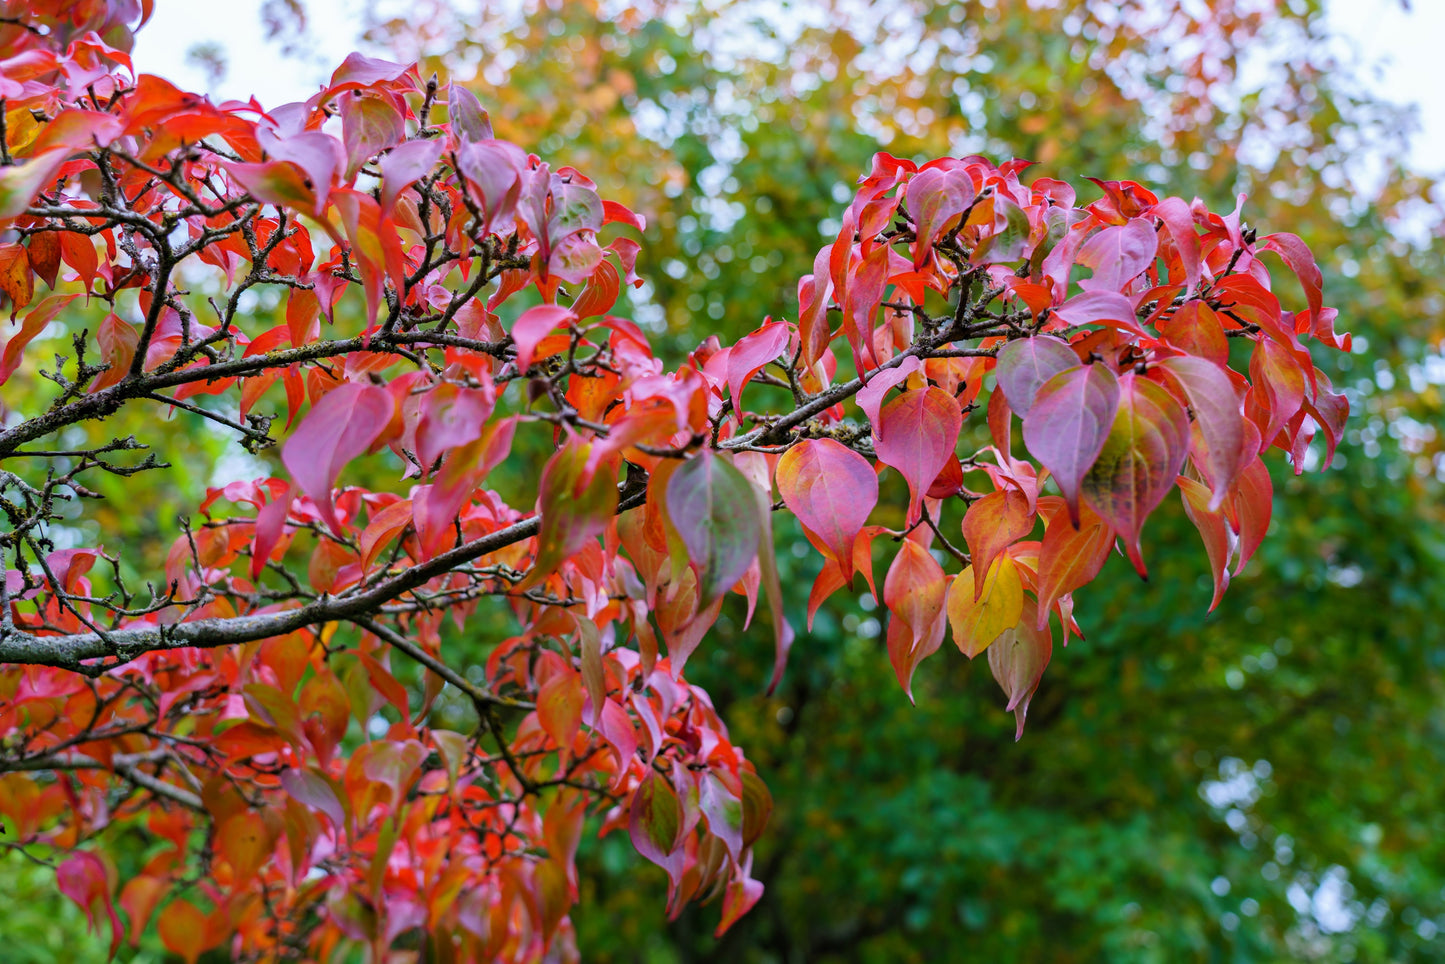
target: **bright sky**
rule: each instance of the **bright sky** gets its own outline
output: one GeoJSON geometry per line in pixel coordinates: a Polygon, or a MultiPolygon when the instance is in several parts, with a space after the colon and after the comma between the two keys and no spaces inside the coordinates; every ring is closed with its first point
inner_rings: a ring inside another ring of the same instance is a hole
{"type": "MultiPolygon", "coordinates": [[[[282,57],[276,44],[264,42],[260,17],[261,0],[233,0],[224,4],[205,4],[205,15],[197,15],[197,6],[177,0],[158,0],[153,19],[138,36],[135,57],[139,70],[160,74],[189,89],[206,90],[215,97],[244,99],[253,93],[265,107],[308,98],[356,44],[361,4],[356,0],[305,0],[312,27],[306,47],[317,52],[309,61],[282,57]],[[212,86],[204,71],[186,59],[189,50],[205,42],[224,48],[229,69],[221,83],[212,86]]],[[[1329,15],[1344,43],[1356,45],[1367,64],[1374,65],[1374,89],[1391,101],[1416,104],[1422,126],[1410,154],[1413,168],[1426,172],[1445,173],[1445,86],[1439,83],[1440,40],[1445,37],[1445,0],[1411,0],[1408,14],[1401,0],[1329,0],[1329,15]]]]}

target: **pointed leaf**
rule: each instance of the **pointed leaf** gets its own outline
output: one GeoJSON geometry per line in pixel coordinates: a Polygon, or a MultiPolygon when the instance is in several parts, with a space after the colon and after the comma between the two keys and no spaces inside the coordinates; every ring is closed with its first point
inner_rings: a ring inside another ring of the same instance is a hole
{"type": "Polygon", "coordinates": [[[989,648],[990,670],[1008,698],[1006,709],[1014,712],[1016,717],[1016,741],[1021,738],[1028,707],[1051,657],[1052,639],[1044,614],[1043,630],[1035,629],[1036,621],[1033,602],[1026,601],[1022,620],[1016,628],[1006,631],[989,648]]]}
{"type": "Polygon", "coordinates": [[[1028,450],[1049,470],[1063,493],[1072,518],[1077,525],[1079,516],[1078,503],[1080,482],[1098,457],[1112,426],[1119,403],[1119,382],[1113,371],[1103,364],[1074,367],[1054,375],[1039,388],[1028,414],[1023,421],[1023,437],[1028,450]]]}
{"type": "Polygon", "coordinates": [[[959,404],[949,393],[935,386],[908,391],[891,401],[882,409],[875,431],[875,447],[879,460],[899,470],[910,488],[909,525],[916,523],[921,516],[922,497],[954,453],[963,422],[959,404]]]}
{"type": "Polygon", "coordinates": [[[1208,507],[1211,512],[1220,507],[1240,467],[1244,429],[1241,401],[1230,378],[1220,367],[1209,361],[1191,356],[1164,358],[1159,365],[1179,386],[1208,449],[1209,459],[1208,473],[1212,481],[1213,495],[1208,507]]]}
{"type": "Polygon", "coordinates": [[[1186,513],[1203,538],[1210,564],[1214,585],[1213,597],[1209,609],[1210,613],[1217,607],[1230,581],[1229,562],[1233,546],[1232,534],[1222,511],[1212,509],[1209,490],[1196,480],[1181,476],[1177,479],[1186,513]]]}
{"type": "Polygon", "coordinates": [[[1141,576],[1147,576],[1138,544],[1144,521],[1172,487],[1188,450],[1189,424],[1183,408],[1167,391],[1151,381],[1129,372],[1120,381],[1120,396],[1116,417],[1098,459],[1082,481],[1082,492],[1094,510],[1122,537],[1129,557],[1141,576]]]}
{"type": "Polygon", "coordinates": [[[725,459],[704,451],[700,456],[685,463],[673,473],[667,488],[667,512],[698,571],[699,594],[698,609],[705,609],[738,581],[757,555],[760,527],[757,500],[751,483],[725,459]]]}
{"type": "Polygon", "coordinates": [[[975,590],[974,567],[969,565],[952,583],[947,596],[947,614],[955,643],[963,654],[972,659],[989,647],[1000,635],[1016,626],[1022,617],[1024,598],[1023,583],[1017,564],[1005,554],[996,558],[984,578],[980,589],[975,590]]]}
{"type": "Polygon", "coordinates": [[[1063,341],[1047,335],[1011,340],[999,350],[995,372],[997,381],[1011,409],[1022,418],[1027,416],[1040,387],[1054,376],[1079,364],[1079,356],[1063,341]]]}
{"type": "Polygon", "coordinates": [[[282,448],[282,461],[304,493],[315,502],[324,521],[339,535],[344,533],[333,508],[332,491],[342,468],[351,460],[367,451],[390,423],[394,410],[393,398],[384,388],[371,384],[346,383],[326,394],[310,411],[282,448]]]}
{"type": "Polygon", "coordinates": [[[969,549],[972,566],[975,572],[975,583],[971,590],[976,594],[982,593],[985,574],[990,572],[994,559],[1007,547],[1030,533],[1034,526],[1034,518],[1027,496],[1014,489],[1005,489],[990,493],[972,504],[965,515],[962,525],[962,532],[969,549]]]}
{"type": "Polygon", "coordinates": [[[876,474],[863,456],[832,439],[809,439],[798,443],[779,459],[776,474],[778,488],[787,507],[830,551],[832,558],[839,564],[845,583],[852,583],[854,546],[858,535],[878,500],[878,483],[876,474]]]}

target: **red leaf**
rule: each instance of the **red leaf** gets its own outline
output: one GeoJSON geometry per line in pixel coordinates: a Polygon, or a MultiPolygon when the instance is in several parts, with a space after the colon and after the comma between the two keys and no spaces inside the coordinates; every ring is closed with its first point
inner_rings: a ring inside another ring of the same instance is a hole
{"type": "Polygon", "coordinates": [[[852,584],[854,547],[859,533],[878,500],[878,483],[876,474],[863,456],[832,439],[808,439],[794,446],[779,459],[776,471],[776,481],[784,502],[804,526],[816,535],[839,565],[844,583],[852,584]]]}
{"type": "Polygon", "coordinates": [[[260,201],[318,216],[324,208],[325,192],[318,194],[313,185],[307,183],[307,179],[301,168],[289,161],[275,160],[262,163],[229,162],[224,167],[245,191],[260,201]]]}
{"type": "Polygon", "coordinates": [[[1227,367],[1229,360],[1229,343],[1218,315],[1206,302],[1196,300],[1188,302],[1172,315],[1156,324],[1160,333],[1169,344],[1191,355],[1204,358],[1221,367],[1227,367]]]}
{"type": "Polygon", "coordinates": [[[1261,544],[1268,530],[1272,511],[1272,481],[1262,459],[1256,458],[1240,472],[1235,484],[1235,490],[1226,507],[1237,522],[1236,530],[1240,538],[1239,558],[1234,570],[1235,576],[1239,573],[1261,544]]]}
{"type": "Polygon", "coordinates": [[[581,676],[575,672],[569,670],[556,672],[542,685],[537,698],[537,711],[539,720],[544,730],[555,742],[565,755],[569,755],[574,741],[582,723],[583,705],[583,693],[581,676]]]}
{"type": "Polygon", "coordinates": [[[1158,367],[1169,375],[1178,386],[1193,415],[1207,448],[1209,463],[1207,470],[1213,486],[1213,495],[1208,504],[1210,512],[1217,510],[1226,496],[1240,467],[1244,434],[1244,421],[1241,411],[1241,404],[1233,383],[1223,369],[1207,360],[1191,356],[1180,356],[1163,359],[1158,367]]]}
{"type": "Polygon", "coordinates": [[[183,898],[178,898],[171,901],[163,910],[158,919],[158,929],[162,942],[167,949],[181,957],[189,964],[195,964],[200,955],[210,946],[205,915],[193,904],[183,898]]]}
{"type": "Polygon", "coordinates": [[[1103,364],[1074,367],[1054,375],[1039,388],[1028,414],[1023,421],[1023,437],[1028,450],[1050,471],[1063,493],[1073,522],[1079,522],[1079,484],[1103,449],[1119,404],[1119,382],[1113,371],[1103,364]]]}
{"type": "Polygon", "coordinates": [[[495,392],[488,383],[481,389],[463,388],[453,383],[445,382],[434,387],[422,397],[416,431],[416,453],[424,471],[430,471],[436,460],[445,453],[480,437],[484,426],[491,415],[495,404],[495,392]]]}
{"type": "Polygon", "coordinates": [[[476,438],[452,451],[430,485],[418,490],[414,509],[416,524],[424,557],[429,558],[444,549],[446,540],[454,535],[453,521],[481,482],[510,452],[517,422],[515,417],[485,423],[476,438]]]}
{"type": "Polygon", "coordinates": [[[779,358],[787,347],[789,336],[788,325],[783,322],[765,323],[763,326],[740,339],[727,355],[727,378],[735,415],[740,418],[742,412],[741,395],[744,386],[769,363],[779,358]]]}
{"type": "Polygon", "coordinates": [[[1272,339],[1260,339],[1251,357],[1250,373],[1253,384],[1251,417],[1261,430],[1261,451],[1273,443],[1280,431],[1299,410],[1306,395],[1306,374],[1292,351],[1272,339]]]}
{"type": "Polygon", "coordinates": [[[89,388],[92,393],[119,383],[128,375],[139,340],[139,333],[136,328],[111,312],[97,327],[97,339],[101,352],[101,360],[110,367],[96,377],[89,388]]]}
{"type": "MultiPolygon", "coordinates": [[[[1107,559],[1114,542],[1113,531],[1086,504],[1082,507],[1080,524],[1075,526],[1061,506],[1049,517],[1040,549],[1038,568],[1038,629],[1047,621],[1049,612],[1060,598],[1091,581],[1098,573],[1107,559]]],[[[1042,508],[1048,498],[1039,500],[1042,508]]]]}
{"type": "Polygon", "coordinates": [[[945,627],[945,602],[946,580],[942,569],[926,548],[912,539],[904,539],[887,575],[884,588],[884,603],[892,615],[888,629],[888,644],[890,659],[901,686],[912,702],[911,679],[918,663],[937,650],[942,641],[945,627]]]}
{"type": "Polygon", "coordinates": [[[1317,317],[1323,308],[1322,293],[1323,277],[1311,250],[1298,236],[1290,233],[1277,233],[1265,237],[1258,249],[1278,254],[1296,275],[1304,291],[1311,314],[1317,317]]]}
{"type": "Polygon", "coordinates": [[[1199,238],[1188,203],[1177,197],[1166,197],[1147,211],[1147,216],[1160,219],[1173,243],[1181,265],[1185,273],[1186,294],[1194,290],[1201,277],[1201,252],[1199,238]]]}
{"type": "Polygon", "coordinates": [[[78,851],[73,853],[56,868],[57,883],[60,891],[80,906],[92,931],[98,928],[95,903],[100,903],[110,921],[112,933],[110,948],[110,957],[114,957],[124,937],[124,929],[116,912],[111,897],[111,887],[104,864],[94,854],[84,851],[78,851]]]}
{"type": "Polygon", "coordinates": [[[1185,410],[1167,391],[1152,382],[1128,372],[1120,381],[1120,397],[1116,416],[1096,462],[1082,480],[1082,492],[1094,509],[1123,539],[1128,556],[1141,576],[1147,577],[1138,542],[1144,521],[1173,485],[1188,451],[1189,425],[1185,410]]]}
{"type": "Polygon", "coordinates": [[[1196,480],[1181,476],[1177,479],[1187,516],[1199,531],[1204,541],[1214,581],[1214,593],[1209,609],[1210,613],[1216,608],[1229,584],[1230,576],[1228,565],[1232,550],[1232,535],[1222,511],[1211,509],[1210,491],[1196,480]]]}
{"type": "Polygon", "coordinates": [[[72,151],[68,148],[62,147],[33,156],[24,163],[0,169],[0,218],[11,218],[23,213],[56,175],[72,151]]]}
{"type": "Polygon", "coordinates": [[[921,517],[922,498],[949,458],[953,458],[962,423],[962,415],[957,401],[943,389],[931,386],[906,392],[884,406],[874,429],[875,447],[879,460],[899,470],[910,488],[909,525],[915,524],[921,517]]]}
{"type": "Polygon", "coordinates": [[[829,343],[831,334],[826,311],[833,289],[832,279],[829,270],[832,248],[828,246],[821,249],[815,258],[813,274],[800,280],[798,289],[799,299],[798,325],[802,351],[800,366],[805,369],[812,368],[822,356],[829,343]]]}
{"type": "Polygon", "coordinates": [[[287,516],[293,501],[289,485],[281,494],[258,510],[254,530],[250,576],[253,581],[258,580],[275,547],[279,543],[287,516]]]}
{"type": "Polygon", "coordinates": [[[22,243],[0,244],[0,291],[7,295],[12,303],[12,318],[14,312],[28,305],[33,296],[34,279],[30,264],[28,251],[22,243]]]}
{"type": "Polygon", "coordinates": [[[332,490],[343,467],[351,460],[367,451],[390,423],[394,409],[392,397],[384,388],[370,384],[346,383],[326,394],[310,411],[282,448],[282,461],[304,493],[315,502],[323,520],[340,536],[343,530],[333,508],[332,490]]]}
{"type": "Polygon", "coordinates": [[[57,282],[61,256],[60,241],[56,231],[44,231],[30,236],[28,246],[28,258],[35,275],[45,281],[48,287],[53,291],[57,282]]]}
{"type": "Polygon", "coordinates": [[[78,296],[74,294],[49,296],[28,313],[19,331],[6,341],[0,359],[0,385],[4,384],[20,365],[24,348],[78,296]]]}
{"type": "Polygon", "coordinates": [[[721,938],[731,926],[756,904],[764,892],[764,884],[756,880],[746,877],[729,881],[724,892],[722,914],[720,922],[714,933],[714,938],[721,938]]]}

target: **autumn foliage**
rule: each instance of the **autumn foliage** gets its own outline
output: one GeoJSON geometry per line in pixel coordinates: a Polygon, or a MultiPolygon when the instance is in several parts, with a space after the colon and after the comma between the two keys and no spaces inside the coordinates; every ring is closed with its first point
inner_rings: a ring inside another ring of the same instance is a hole
{"type": "Polygon", "coordinates": [[[578,897],[574,857],[585,827],[623,834],[670,879],[669,910],[720,895],[722,931],[759,900],[751,856],[773,806],[765,785],[685,667],[725,607],[765,608],[782,675],[793,636],[774,555],[773,513],[796,515],[821,562],[806,614],[844,587],[867,588],[889,611],[886,651],[903,689],[948,636],[969,659],[985,653],[1019,731],[1056,643],[1081,635],[1073,601],[1117,548],[1145,575],[1145,519],[1175,490],[1202,537],[1219,599],[1268,531],[1273,489],[1261,457],[1282,448],[1300,471],[1317,432],[1332,456],[1348,407],[1310,358],[1311,341],[1346,350],[1311,252],[1292,234],[1257,235],[1241,218],[1125,181],[1096,181],[1083,205],[1073,185],[973,156],[918,163],[879,153],[787,313],[726,347],[710,336],[670,371],[636,323],[612,313],[635,274],[645,222],[578,171],[494,138],[485,110],[466,89],[421,79],[413,68],[352,55],[305,104],[212,103],[135,69],[125,51],[140,12],[126,1],[10,4],[0,30],[0,85],[5,124],[0,186],[0,286],[11,306],[0,381],[52,363],[32,345],[60,345],[47,393],[5,391],[0,667],[0,806],[9,840],[55,848],[58,884],[118,946],[150,927],[185,960],[222,946],[236,959],[334,960],[342,946],[427,948],[427,960],[520,961],[576,957],[568,910],[578,897]],[[130,407],[203,416],[256,453],[277,445],[278,474],[212,490],[152,573],[133,546],[56,546],[55,531],[101,472],[144,484],[166,434],[75,446],[73,432],[130,407]],[[139,874],[120,881],[97,836],[117,822],[137,826],[159,846],[139,874]],[[475,706],[475,733],[432,726],[432,703],[449,687],[475,706]],[[497,492],[493,473],[529,452],[545,453],[529,492],[497,492]],[[486,639],[485,666],[448,663],[445,641],[459,633],[486,639]],[[265,328],[242,295],[275,297],[285,321],[265,328]]]}

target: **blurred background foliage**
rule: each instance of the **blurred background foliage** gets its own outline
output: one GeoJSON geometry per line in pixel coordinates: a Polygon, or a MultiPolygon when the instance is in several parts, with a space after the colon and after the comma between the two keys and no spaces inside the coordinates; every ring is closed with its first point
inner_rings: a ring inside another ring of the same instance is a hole
{"type": "MultiPolygon", "coordinates": [[[[911,157],[975,153],[1036,159],[1040,175],[1135,180],[1227,210],[1242,191],[1249,224],[1299,233],[1316,251],[1355,353],[1321,358],[1352,400],[1352,426],[1331,471],[1296,479],[1276,451],[1275,531],[1213,616],[1203,546],[1172,501],[1146,527],[1152,581],[1143,585],[1119,559],[1078,600],[1087,639],[1055,653],[1019,744],[990,674],[946,649],[919,669],[913,708],[893,681],[872,600],[836,598],[797,644],[781,689],[764,698],[772,654],[766,626],[744,632],[734,605],[691,663],[778,801],[756,874],[769,888],[759,906],[720,942],[711,939],[716,907],[664,921],[665,880],[618,835],[583,846],[583,901],[573,915],[586,959],[598,961],[1400,961],[1445,961],[1445,550],[1441,393],[1445,380],[1445,221],[1433,179],[1401,168],[1410,115],[1371,96],[1346,43],[1330,35],[1316,0],[1144,0],[781,2],[474,4],[374,0],[365,21],[370,45],[468,83],[489,107],[498,135],[577,167],[650,219],[631,312],[673,362],[712,332],[728,342],[772,317],[796,316],[796,288],[876,149],[911,157]]],[[[102,542],[165,552],[174,516],[200,500],[205,483],[269,470],[182,413],[171,454],[174,485],[125,494],[102,542]]],[[[42,870],[0,854],[0,893],[30,893],[0,914],[0,928],[16,961],[54,961],[57,933],[76,948],[79,915],[35,884],[42,870]]],[[[816,565],[787,526],[779,546],[798,626],[816,565]]],[[[448,640],[451,660],[480,661],[499,634],[448,640]]]]}

